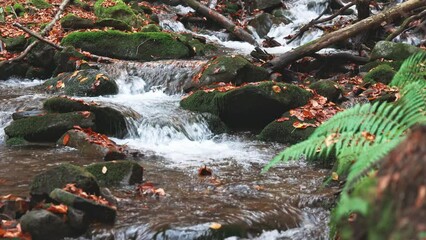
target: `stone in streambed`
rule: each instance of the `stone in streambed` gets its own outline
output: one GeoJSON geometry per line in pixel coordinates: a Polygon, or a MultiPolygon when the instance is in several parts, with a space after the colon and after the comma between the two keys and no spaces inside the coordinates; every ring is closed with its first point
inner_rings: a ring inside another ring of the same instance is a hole
{"type": "Polygon", "coordinates": [[[93,20],[82,18],[77,16],[73,14],[67,14],[67,15],[61,18],[60,22],[63,29],[75,30],[78,29],[87,29],[94,28],[95,25],[93,20]]]}
{"type": "Polygon", "coordinates": [[[90,130],[77,129],[73,129],[66,132],[56,143],[60,146],[66,146],[70,147],[75,148],[83,155],[97,159],[101,159],[106,161],[124,159],[126,158],[126,154],[123,152],[123,148],[117,145],[105,136],[90,130]]]}
{"type": "Polygon", "coordinates": [[[379,41],[374,47],[371,53],[371,54],[370,58],[373,60],[383,58],[389,60],[399,61],[404,60],[413,54],[423,50],[419,48],[412,45],[407,44],[403,43],[397,43],[389,41],[379,41]]]}
{"type": "Polygon", "coordinates": [[[31,234],[32,239],[37,240],[45,240],[43,239],[56,240],[62,239],[65,237],[72,235],[72,230],[70,226],[63,220],[62,216],[43,209],[31,211],[24,215],[20,220],[21,227],[23,232],[31,234]]]}
{"type": "Polygon", "coordinates": [[[63,113],[77,111],[89,111],[95,113],[95,124],[92,128],[94,131],[111,136],[122,138],[127,135],[128,131],[127,123],[127,119],[132,119],[137,120],[141,118],[139,114],[131,109],[124,106],[113,105],[104,103],[100,103],[86,102],[82,100],[78,100],[67,97],[54,97],[44,101],[43,108],[49,112],[56,112],[63,113]]]}
{"type": "Polygon", "coordinates": [[[270,81],[254,84],[249,84],[242,87],[238,87],[224,92],[215,89],[209,90],[200,90],[187,97],[180,102],[181,107],[188,110],[200,112],[208,112],[217,115],[230,128],[239,130],[242,129],[261,129],[282,114],[290,109],[305,105],[311,96],[311,93],[297,86],[283,83],[275,83],[270,81]]]}
{"type": "Polygon", "coordinates": [[[43,85],[47,91],[58,94],[64,94],[72,96],[91,96],[112,95],[118,93],[118,87],[115,81],[105,74],[97,70],[91,69],[87,69],[68,73],[63,73],[54,78],[47,80],[43,85]]]}
{"type": "Polygon", "coordinates": [[[89,172],[83,168],[78,166],[67,163],[63,163],[58,166],[54,167],[35,176],[33,180],[30,185],[30,194],[33,196],[45,196],[47,195],[56,188],[62,188],[71,183],[75,183],[77,187],[88,193],[93,194],[100,195],[100,189],[95,177],[89,172]]]}
{"type": "Polygon", "coordinates": [[[22,138],[28,141],[39,142],[55,142],[67,131],[77,125],[86,128],[94,127],[94,114],[87,112],[72,112],[70,113],[53,113],[40,116],[36,116],[28,118],[25,118],[14,121],[8,126],[4,130],[6,134],[9,138],[22,138]]]}
{"type": "Polygon", "coordinates": [[[99,163],[94,163],[87,166],[86,165],[86,169],[96,177],[99,183],[107,186],[125,184],[131,185],[141,183],[143,179],[143,167],[134,161],[123,160],[121,161],[114,161],[99,163]]]}
{"type": "Polygon", "coordinates": [[[99,222],[106,223],[114,223],[116,216],[116,209],[110,206],[104,205],[85,198],[81,197],[58,188],[55,188],[49,195],[50,198],[56,201],[84,212],[87,214],[89,219],[99,222]]]}
{"type": "Polygon", "coordinates": [[[262,81],[268,78],[269,74],[266,69],[257,66],[249,62],[248,60],[241,56],[237,55],[238,56],[222,56],[215,58],[206,63],[200,72],[196,74],[197,78],[192,81],[187,83],[183,88],[186,92],[191,90],[210,85],[214,83],[222,82],[227,83],[233,83],[237,85],[241,85],[242,83],[262,81]]]}
{"type": "Polygon", "coordinates": [[[319,94],[325,97],[330,101],[334,102],[337,101],[343,92],[340,86],[335,82],[331,80],[320,80],[311,84],[309,87],[310,88],[314,90],[319,94]]]}
{"type": "Polygon", "coordinates": [[[382,64],[370,70],[364,77],[364,83],[373,83],[371,84],[378,82],[386,84],[389,84],[392,80],[396,72],[392,67],[387,64],[382,64]]]}

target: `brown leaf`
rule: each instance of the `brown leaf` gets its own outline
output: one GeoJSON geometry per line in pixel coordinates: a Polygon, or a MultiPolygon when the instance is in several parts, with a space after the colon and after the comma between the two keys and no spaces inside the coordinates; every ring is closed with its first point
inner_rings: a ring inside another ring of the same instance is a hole
{"type": "Polygon", "coordinates": [[[68,210],[68,207],[67,206],[62,204],[58,205],[53,205],[53,204],[48,208],[46,210],[51,212],[53,213],[66,214],[68,210]]]}
{"type": "Polygon", "coordinates": [[[277,122],[282,122],[290,120],[290,118],[286,117],[282,117],[275,120],[277,122]]]}
{"type": "Polygon", "coordinates": [[[281,90],[280,86],[276,85],[275,84],[272,88],[272,90],[276,93],[280,93],[281,91],[281,90]]]}
{"type": "Polygon", "coordinates": [[[67,146],[66,145],[69,143],[70,137],[70,135],[68,134],[66,134],[63,139],[63,145],[67,146]]]}

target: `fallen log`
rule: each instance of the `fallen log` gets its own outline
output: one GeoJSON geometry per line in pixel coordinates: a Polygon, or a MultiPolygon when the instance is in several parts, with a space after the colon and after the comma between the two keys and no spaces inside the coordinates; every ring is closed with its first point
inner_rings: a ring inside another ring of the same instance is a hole
{"type": "Polygon", "coordinates": [[[232,33],[241,40],[242,40],[256,46],[258,46],[258,44],[251,34],[250,34],[242,28],[236,25],[230,20],[216,11],[213,10],[207,7],[195,0],[183,0],[186,4],[192,8],[197,12],[207,17],[223,26],[225,29],[232,33]]]}
{"type": "Polygon", "coordinates": [[[426,0],[409,0],[387,10],[362,20],[349,26],[333,32],[324,35],[318,39],[303,45],[287,52],[282,55],[275,58],[263,66],[267,68],[272,72],[286,66],[299,59],[312,54],[328,46],[355,36],[361,33],[379,26],[383,22],[391,22],[402,15],[406,15],[411,11],[415,9],[426,5],[426,0]]]}

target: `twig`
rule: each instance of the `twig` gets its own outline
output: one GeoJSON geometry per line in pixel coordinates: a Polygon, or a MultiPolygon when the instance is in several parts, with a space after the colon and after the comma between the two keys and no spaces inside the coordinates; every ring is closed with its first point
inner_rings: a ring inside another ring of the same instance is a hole
{"type": "Polygon", "coordinates": [[[424,10],[418,14],[410,16],[409,18],[405,19],[398,29],[394,32],[389,35],[386,39],[386,41],[390,41],[392,40],[400,34],[403,33],[407,26],[413,21],[420,19],[424,17],[426,17],[426,10],[424,10]]]}
{"type": "Polygon", "coordinates": [[[41,35],[25,27],[18,23],[13,23],[13,27],[14,26],[26,32],[32,36],[36,38],[40,41],[44,42],[53,47],[57,49],[58,50],[62,50],[65,48],[63,47],[58,45],[48,40],[43,38],[41,35]]]}

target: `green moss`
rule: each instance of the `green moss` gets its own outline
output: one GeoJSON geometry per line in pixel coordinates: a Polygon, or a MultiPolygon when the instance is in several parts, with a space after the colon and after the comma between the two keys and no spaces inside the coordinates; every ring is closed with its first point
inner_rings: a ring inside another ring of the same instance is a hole
{"type": "Polygon", "coordinates": [[[6,141],[6,145],[9,146],[23,146],[28,145],[28,140],[27,142],[24,138],[20,137],[13,137],[15,138],[11,138],[6,141]]]}
{"type": "Polygon", "coordinates": [[[114,161],[99,163],[95,163],[87,166],[86,169],[95,176],[98,181],[102,184],[108,186],[112,185],[127,184],[136,184],[142,182],[143,169],[137,162],[125,160],[120,161],[114,161]],[[103,170],[106,169],[106,172],[103,174],[103,170]]]}
{"type": "Polygon", "coordinates": [[[180,106],[185,109],[192,111],[199,112],[207,112],[213,114],[218,115],[218,111],[217,106],[215,101],[215,97],[220,93],[218,92],[205,92],[200,90],[195,92],[189,96],[185,98],[180,102],[180,106]]]}
{"type": "Polygon", "coordinates": [[[330,80],[321,80],[311,84],[309,87],[310,88],[314,90],[319,94],[325,97],[330,101],[336,101],[342,93],[342,90],[339,85],[334,82],[330,80]]]}
{"type": "MultiPolygon", "coordinates": [[[[308,127],[304,129],[298,129],[293,127],[293,123],[296,121],[301,121],[294,117],[291,117],[289,113],[285,113],[282,117],[287,117],[290,119],[285,121],[279,122],[275,120],[266,126],[257,137],[259,140],[266,141],[272,141],[287,144],[295,144],[304,140],[308,138],[313,132],[316,129],[312,127],[308,127]]],[[[305,122],[309,123],[315,122],[311,120],[305,122]]]]}
{"type": "Polygon", "coordinates": [[[189,49],[182,43],[173,38],[171,34],[161,32],[137,33],[124,33],[119,31],[112,30],[108,31],[86,32],[74,32],[63,38],[62,45],[71,45],[77,48],[99,55],[122,59],[133,60],[148,60],[163,59],[184,58],[189,56],[189,49]]]}
{"type": "Polygon", "coordinates": [[[93,116],[91,119],[90,117],[86,118],[83,115],[76,112],[71,113],[57,114],[48,114],[41,116],[37,116],[29,118],[20,119],[12,122],[9,126],[5,128],[5,132],[8,137],[13,138],[17,137],[22,138],[29,141],[39,141],[54,142],[61,137],[63,133],[77,125],[83,127],[93,127],[93,116]]]}
{"type": "Polygon", "coordinates": [[[52,5],[49,3],[43,0],[31,0],[31,2],[30,0],[31,4],[35,6],[35,7],[39,9],[43,9],[50,8],[52,5]]]}
{"type": "Polygon", "coordinates": [[[121,20],[110,18],[105,18],[97,21],[96,21],[95,25],[98,27],[110,27],[116,30],[129,31],[132,29],[130,25],[129,25],[125,22],[121,20]]]}
{"type": "Polygon", "coordinates": [[[136,15],[130,7],[125,4],[122,0],[114,0],[116,4],[114,6],[110,7],[103,7],[102,5],[105,0],[97,0],[94,6],[94,11],[96,16],[101,19],[106,18],[111,18],[123,21],[124,22],[131,26],[133,26],[137,25],[138,21],[138,19],[136,15]]]}
{"type": "Polygon", "coordinates": [[[404,60],[413,54],[417,52],[421,51],[421,49],[416,47],[415,46],[403,43],[398,43],[387,41],[379,41],[375,46],[372,51],[371,54],[371,59],[377,59],[382,58],[390,60],[398,61],[402,61],[404,60]]]}
{"type": "Polygon", "coordinates": [[[374,68],[367,73],[364,77],[364,82],[367,83],[371,83],[380,82],[385,84],[389,84],[391,81],[396,72],[392,67],[386,64],[382,64],[374,68]]]}
{"type": "Polygon", "coordinates": [[[25,12],[25,8],[22,4],[18,3],[15,3],[13,6],[15,13],[19,16],[23,16],[25,12]]]}
{"type": "Polygon", "coordinates": [[[149,24],[143,27],[142,28],[140,31],[143,32],[161,32],[161,28],[158,25],[154,24],[149,24]]]}
{"type": "Polygon", "coordinates": [[[94,23],[92,20],[81,18],[73,14],[67,14],[67,15],[62,18],[61,18],[60,22],[62,27],[66,29],[83,29],[92,28],[94,27],[94,23]]]}
{"type": "Polygon", "coordinates": [[[24,35],[19,36],[14,38],[5,38],[1,40],[6,44],[6,49],[9,51],[20,51],[24,50],[27,43],[27,40],[24,35]]]}

